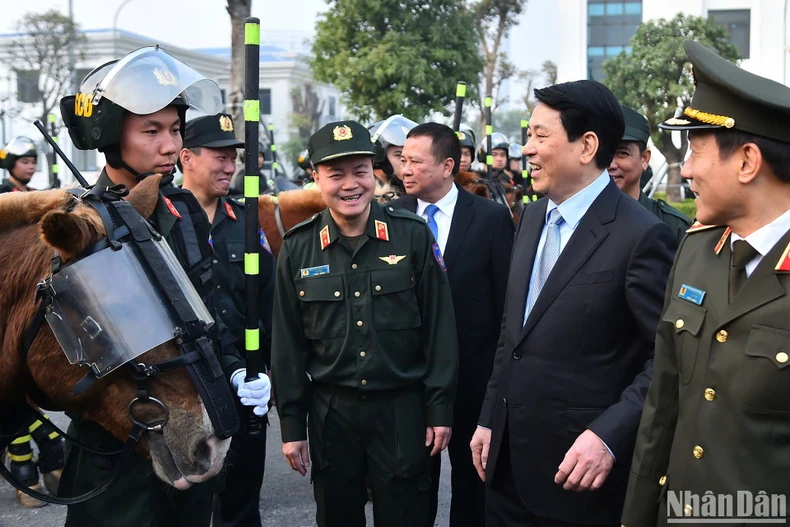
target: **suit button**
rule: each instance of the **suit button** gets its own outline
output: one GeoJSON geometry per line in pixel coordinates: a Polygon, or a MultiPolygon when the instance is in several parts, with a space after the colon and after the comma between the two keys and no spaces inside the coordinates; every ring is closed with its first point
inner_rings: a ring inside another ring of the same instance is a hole
{"type": "Polygon", "coordinates": [[[659,480],[659,484],[660,486],[664,486],[666,482],[666,476],[662,476],[659,480]]]}
{"type": "Polygon", "coordinates": [[[693,448],[693,454],[695,458],[699,459],[703,457],[704,455],[704,449],[700,446],[698,445],[693,448]]]}
{"type": "Polygon", "coordinates": [[[706,388],[704,392],[704,396],[707,401],[714,401],[716,397],[716,391],[710,388],[706,388]]]}
{"type": "Polygon", "coordinates": [[[783,351],[780,351],[780,352],[776,354],[776,361],[780,363],[786,363],[790,357],[789,357],[787,353],[783,351]]]}
{"type": "Polygon", "coordinates": [[[515,360],[519,360],[522,356],[522,355],[520,352],[516,351],[513,352],[513,357],[515,360]]]}
{"type": "Polygon", "coordinates": [[[691,517],[693,514],[693,510],[692,506],[688,505],[685,505],[683,509],[684,515],[687,517],[691,517]]]}
{"type": "Polygon", "coordinates": [[[716,340],[720,343],[725,343],[728,339],[728,332],[724,330],[720,330],[716,335],[716,340]]]}
{"type": "Polygon", "coordinates": [[[675,327],[678,329],[680,329],[684,327],[685,323],[683,319],[678,319],[675,323],[675,327]]]}

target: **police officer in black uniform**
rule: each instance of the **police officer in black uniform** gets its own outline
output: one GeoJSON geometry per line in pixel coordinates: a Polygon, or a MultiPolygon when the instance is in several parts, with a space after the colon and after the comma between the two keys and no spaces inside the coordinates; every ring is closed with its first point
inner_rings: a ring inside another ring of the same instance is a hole
{"type": "Polygon", "coordinates": [[[0,152],[0,168],[5,168],[9,173],[9,177],[0,181],[0,193],[32,190],[27,186],[35,173],[37,165],[38,153],[34,142],[26,137],[17,137],[8,143],[0,152]]]}
{"type": "Polygon", "coordinates": [[[372,491],[376,526],[429,526],[430,455],[438,456],[449,440],[458,362],[457,336],[449,287],[440,250],[424,220],[409,212],[381,205],[372,200],[375,184],[371,160],[375,153],[368,131],[356,121],[345,121],[327,124],[311,137],[309,149],[317,183],[328,208],[287,232],[278,259],[273,328],[272,372],[286,458],[293,469],[304,475],[311,462],[319,527],[360,527],[365,525],[366,479],[372,491]]]}
{"type": "Polygon", "coordinates": [[[474,158],[476,143],[474,131],[469,127],[463,125],[457,134],[457,135],[461,144],[461,156],[459,166],[459,171],[471,171],[474,158]]]}
{"type": "MultiPolygon", "coordinates": [[[[87,75],[75,96],[64,97],[61,102],[62,117],[75,146],[82,150],[97,149],[105,154],[107,164],[95,184],[100,187],[133,186],[152,173],[164,173],[156,210],[148,219],[165,238],[216,321],[209,334],[219,352],[216,333],[221,323],[214,308],[211,277],[212,255],[209,243],[209,225],[205,214],[191,192],[171,186],[173,168],[182,144],[182,126],[188,106],[206,113],[219,110],[221,96],[217,85],[160,49],[151,47],[138,49],[120,60],[104,64],[87,75]]],[[[211,520],[213,496],[218,486],[217,478],[193,485],[188,491],[175,491],[153,474],[151,461],[135,453],[111,486],[96,498],[68,508],[66,527],[95,526],[99,527],[208,526],[211,520]]],[[[72,496],[86,492],[109,479],[115,458],[98,455],[67,443],[67,459],[60,488],[61,495],[72,496]]],[[[95,422],[83,420],[74,414],[69,430],[72,436],[95,449],[110,451],[120,448],[121,442],[95,422]]],[[[245,378],[244,362],[233,346],[225,346],[220,353],[220,362],[227,375],[245,378]]],[[[268,406],[266,401],[255,399],[253,406],[268,406]]],[[[239,383],[239,393],[246,388],[246,383],[239,383]]]]}
{"type": "MultiPolygon", "coordinates": [[[[232,117],[226,113],[194,118],[186,124],[183,150],[180,154],[179,165],[184,176],[183,187],[193,193],[207,214],[211,227],[211,244],[214,250],[213,273],[217,311],[225,325],[218,338],[222,345],[244,350],[245,320],[245,281],[244,264],[245,242],[245,215],[243,203],[226,197],[235,165],[237,150],[245,145],[235,138],[232,117]]],[[[264,428],[262,433],[250,437],[243,428],[234,435],[227,459],[225,473],[225,486],[218,496],[214,525],[218,527],[261,527],[259,506],[266,456],[266,434],[264,428]]],[[[272,306],[273,302],[275,261],[262,229],[260,236],[262,248],[259,254],[260,297],[259,306],[260,352],[264,354],[265,365],[270,365],[272,306]]],[[[263,379],[261,389],[265,390],[270,386],[267,379],[263,379]]]]}

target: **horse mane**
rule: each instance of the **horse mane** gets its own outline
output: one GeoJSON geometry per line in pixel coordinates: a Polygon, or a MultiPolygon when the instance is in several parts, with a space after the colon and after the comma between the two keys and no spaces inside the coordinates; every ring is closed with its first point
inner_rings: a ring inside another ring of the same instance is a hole
{"type": "Polygon", "coordinates": [[[0,196],[0,232],[36,223],[49,211],[55,209],[64,209],[71,198],[70,194],[62,190],[54,190],[27,192],[18,192],[8,193],[0,196]]]}

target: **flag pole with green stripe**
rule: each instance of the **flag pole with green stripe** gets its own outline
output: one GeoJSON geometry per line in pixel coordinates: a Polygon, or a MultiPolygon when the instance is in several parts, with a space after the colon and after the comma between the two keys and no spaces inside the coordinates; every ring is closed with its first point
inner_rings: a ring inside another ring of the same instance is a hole
{"type": "Polygon", "coordinates": [[[492,95],[487,95],[485,99],[486,123],[486,128],[485,130],[487,142],[487,153],[486,157],[487,173],[488,182],[492,182],[492,166],[493,162],[492,143],[493,126],[492,121],[492,95]]]}
{"type": "Polygon", "coordinates": [[[466,83],[460,80],[457,84],[456,92],[455,109],[453,125],[453,129],[457,134],[460,130],[460,126],[462,118],[462,114],[463,106],[466,95],[466,83]]]}

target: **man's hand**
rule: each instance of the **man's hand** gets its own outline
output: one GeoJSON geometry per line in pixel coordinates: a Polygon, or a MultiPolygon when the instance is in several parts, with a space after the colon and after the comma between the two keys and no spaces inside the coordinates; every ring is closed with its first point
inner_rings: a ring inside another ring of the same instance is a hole
{"type": "Polygon", "coordinates": [[[444,450],[447,446],[451,436],[451,427],[426,427],[426,437],[425,446],[428,447],[433,443],[433,448],[431,451],[430,456],[432,457],[444,450]]]}
{"type": "Polygon", "coordinates": [[[482,481],[486,480],[485,472],[487,464],[488,457],[491,438],[491,430],[484,428],[478,426],[470,443],[470,446],[472,453],[473,464],[476,469],[478,474],[482,481]]]}
{"type": "Polygon", "coordinates": [[[308,468],[310,467],[310,461],[308,449],[308,442],[304,439],[303,441],[287,442],[283,444],[282,450],[291,468],[299,473],[303,476],[305,476],[308,468]]]}
{"type": "Polygon", "coordinates": [[[596,490],[602,486],[614,464],[614,459],[601,440],[595,433],[588,429],[579,436],[565,456],[555,477],[555,483],[562,484],[564,489],[576,491],[596,490]]]}

